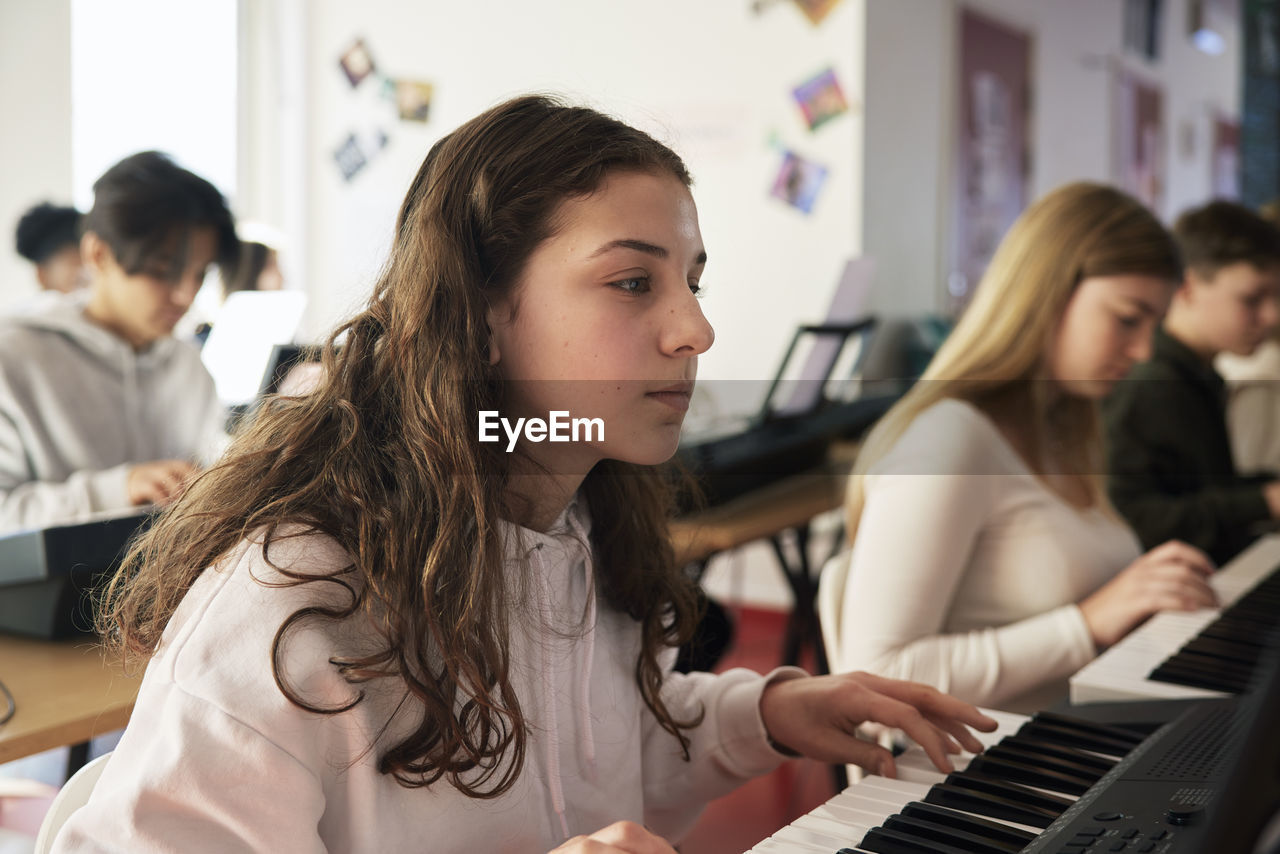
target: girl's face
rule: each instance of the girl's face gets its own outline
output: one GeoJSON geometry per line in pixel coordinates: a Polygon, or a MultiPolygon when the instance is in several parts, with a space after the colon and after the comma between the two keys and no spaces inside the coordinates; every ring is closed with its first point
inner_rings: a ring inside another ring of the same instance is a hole
{"type": "Polygon", "coordinates": [[[514,425],[517,418],[550,420],[552,411],[567,412],[566,419],[599,418],[604,433],[580,431],[578,442],[533,442],[521,435],[516,447],[556,473],[582,473],[603,458],[657,465],[674,454],[696,374],[698,356],[710,347],[715,337],[696,297],[706,258],[693,200],[687,188],[672,175],[625,171],[611,174],[594,194],[562,202],[555,217],[557,232],[534,250],[510,298],[490,309],[491,355],[506,382],[504,418],[514,425]]]}
{"type": "Polygon", "coordinates": [[[1155,276],[1127,274],[1089,277],[1080,282],[1069,301],[1059,324],[1049,355],[1049,374],[1064,392],[1081,397],[1099,399],[1107,395],[1115,384],[1126,376],[1133,365],[1150,358],[1152,334],[1168,308],[1175,284],[1155,276]]]}

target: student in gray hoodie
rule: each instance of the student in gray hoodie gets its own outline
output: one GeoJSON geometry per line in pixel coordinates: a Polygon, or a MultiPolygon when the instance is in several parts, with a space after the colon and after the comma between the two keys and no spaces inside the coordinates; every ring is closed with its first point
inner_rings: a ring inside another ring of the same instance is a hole
{"type": "Polygon", "coordinates": [[[94,185],[95,202],[85,219],[81,247],[91,285],[76,295],[48,294],[19,315],[0,320],[0,533],[81,520],[92,514],[172,501],[220,445],[225,414],[195,348],[171,336],[212,264],[231,264],[238,247],[232,217],[221,194],[213,185],[154,151],[128,156],[106,172],[94,185]]]}

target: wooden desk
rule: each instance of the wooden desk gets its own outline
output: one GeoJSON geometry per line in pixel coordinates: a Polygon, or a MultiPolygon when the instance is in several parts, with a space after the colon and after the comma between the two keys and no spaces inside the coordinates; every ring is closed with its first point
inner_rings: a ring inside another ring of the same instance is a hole
{"type": "Polygon", "coordinates": [[[0,728],[0,764],[52,748],[86,742],[94,736],[124,728],[132,710],[141,679],[141,672],[133,676],[126,675],[119,663],[105,663],[101,650],[90,639],[50,642],[0,634],[0,677],[13,696],[16,706],[14,717],[0,728]]]}
{"type": "MultiPolygon", "coordinates": [[[[856,442],[834,446],[828,462],[820,468],[789,477],[710,509],[675,520],[669,527],[678,562],[704,564],[715,554],[761,539],[770,541],[795,600],[788,621],[784,641],[783,664],[796,664],[806,643],[814,648],[818,671],[827,672],[827,662],[814,606],[818,580],[812,568],[808,552],[809,529],[813,518],[843,506],[848,474],[857,452],[856,442]],[[787,531],[795,538],[794,555],[789,555],[782,540],[787,531]]],[[[833,555],[844,539],[839,536],[832,550],[833,555]]]]}

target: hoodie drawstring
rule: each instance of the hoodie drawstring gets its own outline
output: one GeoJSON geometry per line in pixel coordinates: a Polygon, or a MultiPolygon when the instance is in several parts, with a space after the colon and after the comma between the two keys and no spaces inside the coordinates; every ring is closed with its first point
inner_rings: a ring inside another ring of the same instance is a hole
{"type": "MultiPolygon", "coordinates": [[[[556,713],[555,687],[557,683],[554,654],[551,648],[551,634],[539,643],[543,685],[543,713],[548,731],[546,746],[546,758],[547,773],[553,807],[559,821],[561,832],[566,840],[570,836],[565,812],[566,808],[560,770],[560,747],[558,717],[556,713]]],[[[542,547],[539,543],[533,550],[533,557],[537,564],[537,585],[540,602],[540,610],[544,626],[550,629],[552,625],[552,612],[545,565],[541,555],[542,547]]]]}
{"type": "Polygon", "coordinates": [[[579,710],[582,719],[581,734],[583,755],[587,763],[588,779],[592,782],[596,782],[596,752],[590,695],[597,618],[592,551],[588,535],[577,516],[571,512],[568,517],[570,525],[583,544],[585,552],[585,580],[587,600],[586,625],[583,677],[580,681],[579,710]]]}
{"type": "MultiPolygon", "coordinates": [[[[542,553],[542,544],[537,544],[532,551],[536,569],[539,609],[547,634],[540,646],[541,675],[545,689],[543,693],[543,712],[547,728],[546,753],[545,759],[552,804],[565,839],[570,836],[567,820],[560,761],[560,731],[556,707],[556,688],[558,681],[555,656],[552,647],[556,629],[553,618],[552,594],[542,553]]],[[[590,694],[596,629],[597,607],[590,542],[585,528],[571,511],[568,515],[570,526],[583,545],[585,552],[585,578],[587,602],[586,625],[583,640],[584,657],[577,699],[581,723],[580,750],[586,764],[586,776],[592,783],[597,779],[596,751],[590,694]]]]}

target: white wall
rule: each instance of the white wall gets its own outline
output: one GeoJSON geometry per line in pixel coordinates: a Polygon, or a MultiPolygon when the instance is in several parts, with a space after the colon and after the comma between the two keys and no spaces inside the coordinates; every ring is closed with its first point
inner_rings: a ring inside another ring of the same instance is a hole
{"type": "Polygon", "coordinates": [[[1160,58],[1154,64],[1125,54],[1122,45],[1122,3],[1114,0],[866,0],[866,115],[863,248],[878,259],[879,272],[875,303],[881,310],[910,313],[944,309],[950,224],[950,192],[956,116],[957,27],[961,8],[966,6],[1031,34],[1033,99],[1031,199],[1067,181],[1085,179],[1108,181],[1116,174],[1113,149],[1113,76],[1122,68],[1131,68],[1163,89],[1167,182],[1161,217],[1169,221],[1183,208],[1208,200],[1211,186],[1210,151],[1214,113],[1239,117],[1241,49],[1237,23],[1225,29],[1226,49],[1220,57],[1200,53],[1186,39],[1187,0],[1166,0],[1160,58]]]}
{"type": "Polygon", "coordinates": [[[790,88],[832,63],[850,101],[861,101],[862,0],[847,0],[817,29],[789,3],[775,4],[757,17],[742,0],[657,0],[623,3],[570,0],[548,4],[369,1],[361,4],[319,0],[305,6],[307,200],[305,285],[312,298],[307,332],[318,336],[364,299],[387,252],[397,207],[427,149],[439,136],[507,96],[530,90],[556,91],[632,121],[671,143],[690,164],[708,254],[704,309],[719,332],[716,345],[701,363],[702,378],[765,380],[770,377],[795,323],[821,319],[844,260],[859,250],[862,122],[857,109],[810,134],[790,96],[790,88]],[[388,113],[365,84],[353,91],[337,67],[338,55],[357,37],[363,37],[382,72],[434,82],[436,94],[427,126],[384,119],[392,143],[353,182],[342,181],[331,154],[346,133],[388,113]],[[831,175],[810,217],[767,196],[782,156],[769,143],[772,136],[831,167],[831,175]]]}
{"type": "Polygon", "coordinates": [[[71,116],[71,59],[70,0],[0,0],[0,116],[4,117],[5,131],[0,137],[0,229],[0,311],[34,295],[38,289],[33,268],[14,251],[14,233],[19,216],[31,205],[45,199],[68,205],[72,198],[71,116]]]}

